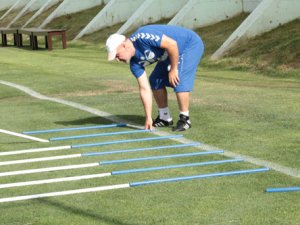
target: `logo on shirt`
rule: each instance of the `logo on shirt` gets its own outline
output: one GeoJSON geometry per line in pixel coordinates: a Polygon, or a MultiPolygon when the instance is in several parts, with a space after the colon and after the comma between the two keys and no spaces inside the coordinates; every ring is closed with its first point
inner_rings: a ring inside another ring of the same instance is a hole
{"type": "Polygon", "coordinates": [[[150,61],[155,58],[155,53],[149,50],[145,50],[144,54],[146,58],[146,60],[150,61]]]}
{"type": "Polygon", "coordinates": [[[145,50],[144,52],[144,56],[141,56],[140,59],[142,61],[138,61],[140,62],[138,63],[144,67],[149,65],[155,62],[156,61],[156,57],[155,53],[150,50],[145,50]]]}
{"type": "Polygon", "coordinates": [[[161,38],[157,35],[146,33],[139,33],[135,34],[133,37],[129,38],[132,40],[131,41],[135,42],[138,39],[147,39],[158,42],[160,39],[161,38]]]}

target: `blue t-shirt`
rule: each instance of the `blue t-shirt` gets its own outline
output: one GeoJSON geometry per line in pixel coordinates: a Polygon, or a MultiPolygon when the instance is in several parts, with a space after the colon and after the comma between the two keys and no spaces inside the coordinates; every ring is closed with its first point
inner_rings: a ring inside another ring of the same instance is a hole
{"type": "Polygon", "coordinates": [[[130,63],[130,67],[131,71],[136,78],[140,77],[144,72],[146,66],[158,61],[163,61],[167,59],[168,55],[166,50],[160,47],[163,34],[171,38],[177,42],[178,47],[179,51],[179,55],[181,55],[188,44],[193,40],[199,40],[199,36],[191,30],[184,28],[176,26],[168,25],[148,25],[140,28],[134,33],[129,37],[133,44],[136,50],[135,55],[131,58],[130,63]]]}

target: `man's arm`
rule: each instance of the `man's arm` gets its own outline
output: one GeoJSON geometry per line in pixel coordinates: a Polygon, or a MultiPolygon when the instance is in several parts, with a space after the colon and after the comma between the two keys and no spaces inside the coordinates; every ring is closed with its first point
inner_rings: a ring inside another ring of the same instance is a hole
{"type": "Polygon", "coordinates": [[[165,48],[168,53],[169,59],[170,57],[171,67],[169,73],[169,81],[171,85],[175,87],[177,86],[179,82],[178,69],[178,63],[179,53],[177,43],[176,41],[172,39],[165,35],[162,36],[161,44],[161,48],[165,48]]]}
{"type": "Polygon", "coordinates": [[[139,85],[140,96],[144,107],[145,115],[145,129],[152,129],[152,122],[153,124],[152,117],[152,93],[148,80],[146,73],[145,71],[137,80],[139,85]]]}

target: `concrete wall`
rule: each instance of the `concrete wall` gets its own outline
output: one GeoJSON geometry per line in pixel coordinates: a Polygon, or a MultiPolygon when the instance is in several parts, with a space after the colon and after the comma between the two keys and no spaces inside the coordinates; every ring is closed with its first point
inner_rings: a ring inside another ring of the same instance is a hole
{"type": "Polygon", "coordinates": [[[134,29],[142,25],[154,22],[164,18],[169,18],[177,14],[170,22],[170,24],[179,25],[194,29],[202,26],[206,26],[224,20],[228,19],[240,13],[244,10],[247,12],[252,10],[263,0],[180,0],[172,1],[171,7],[168,1],[162,0],[111,0],[95,18],[77,35],[75,39],[81,38],[82,36],[113,25],[127,21],[118,31],[120,33],[124,33],[134,29]],[[208,16],[207,12],[210,12],[208,16]]]}
{"type": "Polygon", "coordinates": [[[142,3],[145,0],[112,0],[108,2],[108,3],[94,18],[75,38],[75,40],[78,39],[87,34],[92,33],[98,30],[120,23],[125,22],[136,10],[142,3]]]}
{"type": "Polygon", "coordinates": [[[64,0],[62,4],[43,22],[39,28],[43,28],[44,27],[55,18],[61,16],[78,12],[103,4],[104,4],[105,1],[101,0],[64,0]]]}
{"type": "Polygon", "coordinates": [[[25,6],[27,7],[29,12],[32,11],[33,11],[37,10],[45,4],[48,0],[33,0],[31,4],[29,3],[25,6]]]}
{"type": "Polygon", "coordinates": [[[23,28],[27,26],[29,24],[36,18],[45,11],[54,5],[60,2],[62,0],[47,0],[39,9],[24,25],[21,27],[23,28]]]}
{"type": "Polygon", "coordinates": [[[173,0],[171,5],[169,1],[161,0],[145,0],[143,3],[134,13],[128,20],[118,31],[118,33],[125,33],[133,30],[137,28],[142,25],[146,24],[153,23],[162,19],[170,18],[172,17],[186,4],[187,0],[173,0]]]}
{"type": "Polygon", "coordinates": [[[13,10],[18,10],[22,8],[27,5],[30,1],[31,0],[19,0],[14,2],[16,3],[13,5],[12,6],[13,10]]]}
{"type": "Polygon", "coordinates": [[[14,4],[19,0],[0,0],[0,11],[9,9],[13,4],[14,4]]]}
{"type": "Polygon", "coordinates": [[[19,13],[9,24],[7,27],[11,27],[12,25],[13,24],[20,18],[25,14],[29,12],[34,11],[41,7],[46,1],[47,0],[31,0],[19,13]]]}
{"type": "Polygon", "coordinates": [[[262,0],[242,0],[243,7],[243,11],[246,12],[250,13],[251,12],[260,4],[261,1],[262,3],[262,0]]]}
{"type": "Polygon", "coordinates": [[[300,18],[300,0],[265,0],[260,3],[252,13],[246,19],[231,35],[216,52],[212,55],[212,59],[217,59],[221,57],[231,48],[241,40],[254,37],[255,36],[271,30],[277,27],[281,24],[283,24],[298,18],[300,18]]]}
{"type": "Polygon", "coordinates": [[[190,0],[177,14],[168,24],[183,26],[192,29],[210,25],[230,18],[242,12],[243,8],[242,0],[190,0]]]}

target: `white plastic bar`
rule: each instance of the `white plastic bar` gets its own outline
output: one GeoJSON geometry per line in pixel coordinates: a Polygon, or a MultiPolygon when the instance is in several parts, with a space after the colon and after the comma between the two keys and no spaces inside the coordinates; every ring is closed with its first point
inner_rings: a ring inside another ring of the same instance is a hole
{"type": "Polygon", "coordinates": [[[0,129],[0,133],[4,133],[10,135],[19,137],[32,140],[40,142],[49,142],[49,140],[47,140],[43,139],[30,136],[14,132],[13,132],[6,130],[0,129]]]}
{"type": "Polygon", "coordinates": [[[37,185],[42,184],[46,184],[62,182],[71,181],[76,181],[86,179],[100,178],[103,177],[111,176],[111,173],[104,173],[100,174],[94,174],[78,176],[70,177],[59,178],[49,179],[40,180],[21,182],[4,184],[0,184],[0,189],[7,188],[24,186],[37,185]]]}
{"type": "MultiPolygon", "coordinates": [[[[115,151],[101,152],[88,153],[76,154],[64,155],[48,157],[41,157],[37,158],[25,159],[9,161],[4,161],[0,162],[0,166],[7,165],[22,164],[26,163],[39,162],[48,161],[59,160],[64,159],[77,158],[85,156],[96,155],[102,155],[118,153],[122,153],[139,151],[143,150],[144,151],[148,150],[152,150],[168,148],[184,147],[193,146],[199,143],[192,143],[190,144],[175,145],[167,146],[163,146],[144,148],[140,148],[124,150],[115,151]]],[[[218,153],[223,153],[223,151],[222,151],[218,153]]]]}
{"type": "Polygon", "coordinates": [[[106,186],[102,186],[98,187],[81,189],[71,190],[56,192],[45,193],[30,195],[19,196],[3,198],[0,198],[0,203],[11,202],[34,199],[49,197],[62,196],[68,195],[95,192],[109,190],[125,188],[135,187],[147,185],[163,183],[170,182],[181,182],[190,180],[207,178],[218,177],[249,174],[260,172],[265,172],[270,170],[267,168],[257,168],[259,169],[254,169],[235,171],[231,171],[216,173],[202,174],[191,176],[180,177],[166,178],[154,180],[149,180],[136,182],[132,182],[127,184],[121,184],[106,186]]]}
{"type": "Polygon", "coordinates": [[[117,185],[103,186],[99,187],[82,189],[72,190],[57,192],[53,192],[40,194],[30,195],[21,196],[5,198],[0,199],[0,203],[9,202],[13,202],[23,200],[35,199],[49,197],[62,196],[76,194],[86,193],[102,191],[109,190],[125,188],[129,188],[130,187],[129,184],[119,184],[117,185]]]}
{"type": "Polygon", "coordinates": [[[0,162],[0,166],[7,165],[11,165],[20,164],[36,162],[50,161],[63,159],[76,158],[81,157],[81,154],[71,154],[69,155],[54,156],[50,157],[42,157],[38,158],[26,159],[19,160],[7,161],[0,162]]]}
{"type": "Polygon", "coordinates": [[[51,151],[62,150],[71,149],[71,146],[58,146],[56,147],[42,148],[30,149],[22,150],[10,151],[4,152],[0,152],[0,156],[14,155],[30,153],[43,152],[51,151]]]}
{"type": "Polygon", "coordinates": [[[33,169],[16,171],[2,172],[0,173],[0,177],[16,175],[28,174],[45,172],[56,171],[62,170],[75,169],[91,167],[99,166],[99,163],[91,163],[87,164],[82,164],[65,166],[53,167],[43,168],[37,169],[33,169]]]}
{"type": "Polygon", "coordinates": [[[244,160],[240,158],[235,159],[224,160],[212,161],[200,162],[194,163],[169,165],[165,166],[155,167],[140,168],[136,169],[123,170],[108,172],[109,173],[98,174],[84,175],[72,177],[68,177],[49,179],[39,180],[20,182],[12,183],[0,184],[0,189],[7,188],[35,185],[44,184],[45,184],[68,181],[74,181],[84,179],[89,179],[103,177],[114,175],[122,175],[134,173],[148,172],[160,170],[165,170],[169,169],[182,168],[188,167],[203,166],[220,164],[227,163],[240,162],[244,160]]]}

